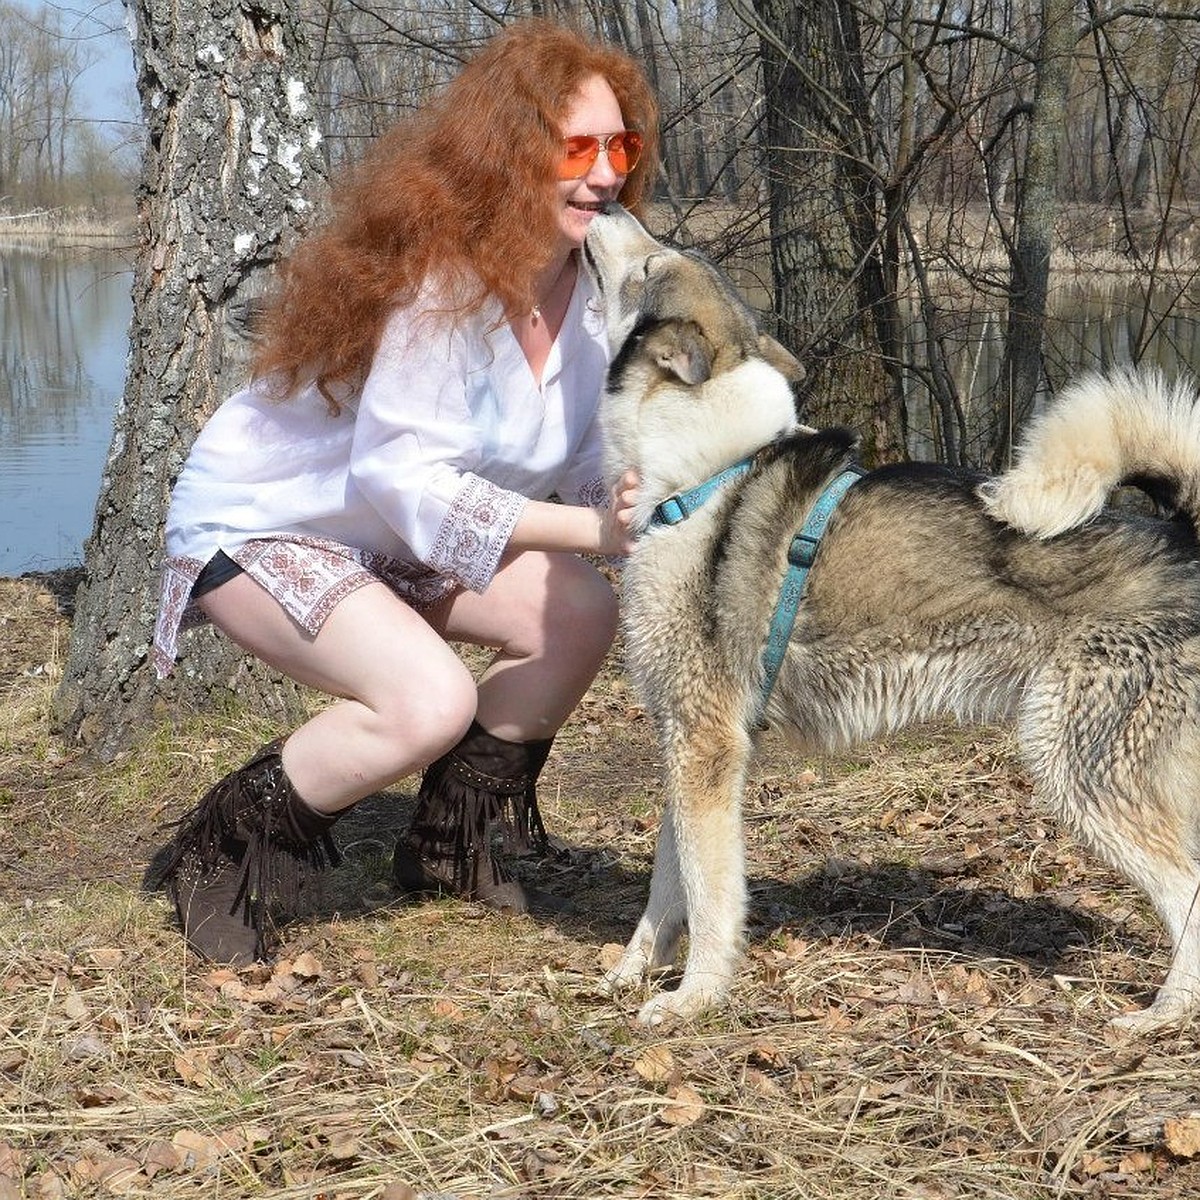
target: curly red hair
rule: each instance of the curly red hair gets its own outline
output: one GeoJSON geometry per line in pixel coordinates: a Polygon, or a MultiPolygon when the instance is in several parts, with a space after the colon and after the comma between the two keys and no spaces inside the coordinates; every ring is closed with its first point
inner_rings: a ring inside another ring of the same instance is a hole
{"type": "Polygon", "coordinates": [[[385,321],[392,307],[412,301],[432,268],[449,281],[471,285],[456,311],[469,314],[494,295],[508,313],[532,308],[534,277],[548,262],[556,235],[555,168],[562,153],[561,119],[586,80],[599,74],[612,87],[627,126],[639,130],[646,141],[642,157],[625,182],[621,203],[639,213],[657,166],[657,104],[641,68],[628,54],[549,21],[536,19],[515,24],[493,37],[436,99],[386,132],[334,195],[332,219],[298,247],[282,268],[281,285],[267,313],[255,365],[257,375],[275,373],[287,391],[313,376],[335,412],[338,407],[330,388],[355,387],[365,377],[385,321]]]}

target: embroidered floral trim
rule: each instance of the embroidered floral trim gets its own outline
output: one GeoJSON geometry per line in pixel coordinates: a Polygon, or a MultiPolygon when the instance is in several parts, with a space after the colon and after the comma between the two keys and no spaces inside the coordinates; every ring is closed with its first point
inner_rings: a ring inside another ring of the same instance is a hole
{"type": "Polygon", "coordinates": [[[151,657],[157,676],[162,679],[171,673],[177,656],[178,635],[184,623],[184,615],[189,606],[191,589],[203,568],[203,563],[189,557],[180,557],[169,560],[164,567],[160,595],[160,601],[155,626],[151,657]]]}
{"type": "Polygon", "coordinates": [[[609,495],[603,479],[599,476],[595,476],[581,484],[577,491],[579,502],[583,505],[594,508],[607,508],[609,504],[609,495]]]}
{"type": "MultiPolygon", "coordinates": [[[[230,553],[230,557],[270,593],[308,633],[315,635],[341,599],[368,583],[381,581],[416,610],[427,608],[455,589],[455,582],[425,567],[343,545],[329,539],[296,536],[252,540],[230,553]]],[[[169,560],[165,565],[152,657],[159,678],[169,675],[177,658],[179,632],[204,622],[203,610],[190,602],[191,589],[205,564],[183,557],[169,560]]]]}
{"type": "Polygon", "coordinates": [[[376,552],[355,552],[364,567],[386,584],[412,607],[418,610],[426,609],[440,601],[457,587],[455,581],[419,565],[398,560],[376,552]]]}
{"type": "Polygon", "coordinates": [[[483,592],[493,578],[508,540],[526,504],[525,498],[476,476],[470,478],[456,496],[442,522],[430,554],[430,564],[475,592],[483,592]]]}
{"type": "Polygon", "coordinates": [[[329,547],[307,540],[270,539],[250,541],[230,555],[246,573],[267,590],[310,635],[315,636],[336,605],[348,595],[373,580],[373,576],[354,559],[329,547]]]}

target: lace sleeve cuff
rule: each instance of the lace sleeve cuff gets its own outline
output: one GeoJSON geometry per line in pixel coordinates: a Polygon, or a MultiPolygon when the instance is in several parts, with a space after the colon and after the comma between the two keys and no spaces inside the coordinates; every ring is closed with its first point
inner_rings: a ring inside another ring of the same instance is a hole
{"type": "Polygon", "coordinates": [[[483,592],[495,574],[507,542],[527,502],[525,497],[501,488],[479,477],[472,477],[454,499],[441,524],[429,556],[429,565],[475,592],[483,592]]]}

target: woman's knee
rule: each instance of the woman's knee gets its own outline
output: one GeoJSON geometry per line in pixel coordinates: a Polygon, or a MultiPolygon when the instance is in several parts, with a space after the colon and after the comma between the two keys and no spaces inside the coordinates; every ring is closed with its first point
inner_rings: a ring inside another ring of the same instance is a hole
{"type": "Polygon", "coordinates": [[[442,609],[433,611],[431,622],[445,637],[496,647],[513,658],[556,656],[575,659],[583,652],[602,657],[616,633],[618,621],[617,597],[604,575],[582,557],[564,553],[524,552],[504,567],[484,594],[460,593],[442,609]]]}
{"type": "Polygon", "coordinates": [[[599,570],[583,559],[568,557],[561,565],[561,577],[556,580],[552,574],[548,582],[545,619],[552,638],[572,644],[585,642],[601,651],[606,650],[616,635],[619,617],[617,596],[609,582],[599,570]]]}
{"type": "Polygon", "coordinates": [[[413,673],[403,676],[403,684],[398,679],[395,691],[376,696],[372,705],[382,731],[406,755],[423,765],[439,757],[459,742],[475,718],[478,699],[476,680],[460,661],[455,669],[413,673]]]}

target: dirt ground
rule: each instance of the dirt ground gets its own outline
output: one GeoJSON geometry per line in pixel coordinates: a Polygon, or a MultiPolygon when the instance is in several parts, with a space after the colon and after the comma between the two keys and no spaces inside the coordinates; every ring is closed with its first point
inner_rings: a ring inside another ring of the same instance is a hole
{"type": "Polygon", "coordinates": [[[641,995],[605,997],[595,985],[636,921],[647,893],[657,818],[657,760],[651,733],[615,657],[556,741],[539,793],[559,853],[520,871],[573,901],[573,911],[547,920],[497,915],[458,901],[400,904],[387,881],[391,845],[410,815],[414,779],[364,803],[335,830],[346,862],[328,876],[311,918],[291,928],[277,962],[233,972],[188,956],[162,899],[140,891],[141,871],[166,822],[273,732],[247,713],[175,718],[114,764],[97,764],[48,733],[47,709],[69,634],[70,575],[0,580],[0,1179],[0,1198],[89,1195],[344,1197],[640,1197],[871,1198],[1182,1197],[1200,1194],[1200,1064],[1195,1025],[1142,1040],[1111,1029],[1111,1016],[1147,1002],[1168,965],[1160,927],[1140,896],[1100,867],[1036,809],[1005,731],[931,728],[832,760],[804,760],[768,735],[747,787],[745,810],[752,912],[744,961],[730,1006],[691,1025],[646,1031],[633,1021],[641,995]]]}

